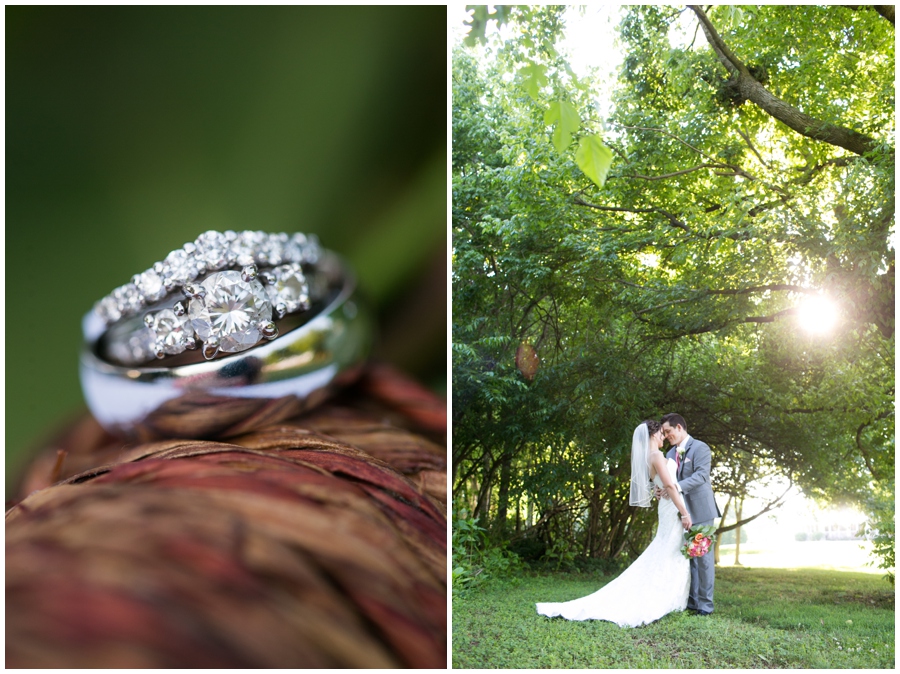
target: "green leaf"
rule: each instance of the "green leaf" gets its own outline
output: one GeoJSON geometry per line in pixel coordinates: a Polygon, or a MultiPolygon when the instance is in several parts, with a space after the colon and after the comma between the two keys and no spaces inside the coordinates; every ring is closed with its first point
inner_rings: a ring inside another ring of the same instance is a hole
{"type": "Polygon", "coordinates": [[[552,101],[544,114],[544,123],[548,125],[552,124],[560,118],[560,101],[552,101]]]}
{"type": "Polygon", "coordinates": [[[558,153],[564,152],[572,142],[572,134],[577,131],[581,123],[580,117],[575,106],[567,101],[553,101],[543,115],[545,124],[557,123],[553,135],[553,143],[558,153]]]}
{"type": "Polygon", "coordinates": [[[575,157],[576,162],[580,169],[600,188],[604,186],[608,172],[612,162],[612,151],[602,143],[599,134],[581,138],[575,157]]]}
{"type": "Polygon", "coordinates": [[[470,5],[465,8],[474,12],[471,21],[466,21],[464,24],[470,27],[469,33],[464,41],[467,46],[473,47],[479,42],[485,42],[485,35],[488,17],[488,11],[487,6],[476,6],[470,5]]]}
{"type": "Polygon", "coordinates": [[[523,78],[523,82],[526,90],[533,100],[537,101],[539,96],[540,88],[546,85],[548,81],[546,74],[546,67],[533,63],[518,70],[519,75],[523,78]]]}

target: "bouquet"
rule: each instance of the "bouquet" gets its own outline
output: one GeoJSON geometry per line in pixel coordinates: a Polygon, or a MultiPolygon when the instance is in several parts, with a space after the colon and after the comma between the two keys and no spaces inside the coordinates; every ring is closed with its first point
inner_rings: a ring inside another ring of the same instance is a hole
{"type": "Polygon", "coordinates": [[[715,541],[715,527],[708,525],[706,526],[695,526],[690,531],[685,533],[685,543],[681,550],[684,557],[689,559],[696,557],[701,557],[708,553],[715,541]]]}

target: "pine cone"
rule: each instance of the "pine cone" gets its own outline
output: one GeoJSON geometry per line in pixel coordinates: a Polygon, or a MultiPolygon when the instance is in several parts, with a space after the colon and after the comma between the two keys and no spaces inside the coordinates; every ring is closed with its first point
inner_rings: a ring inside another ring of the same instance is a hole
{"type": "Polygon", "coordinates": [[[89,420],[81,421],[32,464],[21,484],[24,491],[36,490],[8,510],[6,538],[6,654],[8,667],[446,667],[446,416],[444,403],[386,367],[376,367],[341,397],[301,416],[218,441],[173,440],[122,447],[89,420]]]}

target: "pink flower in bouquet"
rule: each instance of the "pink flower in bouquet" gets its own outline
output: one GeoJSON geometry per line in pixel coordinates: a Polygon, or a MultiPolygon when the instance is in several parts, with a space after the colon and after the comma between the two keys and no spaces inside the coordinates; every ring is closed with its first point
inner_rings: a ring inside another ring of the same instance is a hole
{"type": "Polygon", "coordinates": [[[712,544],[715,539],[715,529],[710,526],[692,528],[685,536],[686,541],[682,549],[683,555],[687,558],[701,557],[708,553],[712,544]]]}

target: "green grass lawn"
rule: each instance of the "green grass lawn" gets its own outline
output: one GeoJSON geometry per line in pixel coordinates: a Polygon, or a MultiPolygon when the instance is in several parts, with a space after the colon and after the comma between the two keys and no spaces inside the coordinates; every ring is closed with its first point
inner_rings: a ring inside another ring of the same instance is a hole
{"type": "Polygon", "coordinates": [[[453,601],[453,668],[894,668],[894,588],[879,575],[818,569],[750,569],[716,568],[715,613],[707,618],[677,612],[643,628],[627,629],[602,621],[573,622],[536,615],[535,602],[565,601],[590,594],[612,578],[591,574],[559,574],[526,572],[514,580],[492,580],[453,601]]]}

